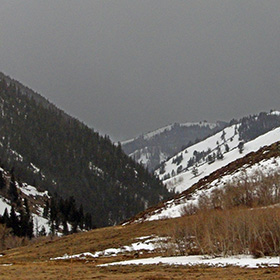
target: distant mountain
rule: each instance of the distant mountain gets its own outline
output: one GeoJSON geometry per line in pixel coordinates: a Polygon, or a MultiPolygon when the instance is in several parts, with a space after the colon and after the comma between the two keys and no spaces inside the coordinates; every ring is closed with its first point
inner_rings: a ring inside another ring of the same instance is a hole
{"type": "Polygon", "coordinates": [[[131,157],[152,171],[161,163],[183,149],[221,130],[228,125],[226,122],[209,123],[203,120],[203,122],[193,123],[175,123],[140,136],[136,138],[121,142],[123,150],[131,157]]]}
{"type": "MultiPolygon", "coordinates": [[[[162,164],[154,173],[167,185],[168,189],[178,192],[183,191],[202,178],[215,170],[248,153],[251,152],[249,143],[257,137],[262,135],[280,126],[280,113],[276,111],[272,111],[268,113],[263,112],[257,115],[242,118],[240,121],[233,120],[230,125],[219,132],[183,150],[162,164]],[[232,151],[234,151],[234,157],[232,157],[232,151]]],[[[271,144],[270,142],[264,144],[271,144]]]]}
{"type": "Polygon", "coordinates": [[[86,211],[92,214],[94,225],[103,226],[115,224],[141,211],[167,197],[169,193],[160,181],[144,169],[141,165],[136,163],[123,152],[120,146],[113,145],[107,136],[103,137],[82,123],[63,112],[40,95],[16,81],[2,74],[0,74],[0,159],[6,170],[13,169],[16,176],[31,185],[39,186],[43,190],[47,190],[54,194],[56,193],[64,198],[74,197],[78,205],[82,203],[86,211]]]}
{"type": "MultiPolygon", "coordinates": [[[[150,221],[159,219],[176,218],[184,215],[185,209],[190,208],[197,207],[206,196],[210,197],[218,191],[220,191],[230,183],[237,186],[243,183],[256,185],[259,179],[271,176],[277,176],[274,178],[279,178],[280,170],[280,127],[274,129],[252,140],[245,143],[241,154],[237,144],[238,137],[235,131],[241,128],[238,124],[225,129],[227,137],[225,139],[232,139],[227,143],[232,143],[229,151],[224,154],[224,158],[220,160],[216,160],[210,164],[201,162],[196,166],[197,170],[194,175],[193,169],[181,173],[165,181],[170,186],[183,192],[177,195],[173,198],[150,209],[138,215],[134,220],[139,222],[146,220],[150,221]]],[[[218,135],[213,136],[208,139],[208,144],[214,143],[224,133],[219,131],[218,135]]],[[[168,166],[169,169],[172,165],[172,158],[168,166]]],[[[273,112],[271,115],[279,116],[278,113],[273,112]]]]}

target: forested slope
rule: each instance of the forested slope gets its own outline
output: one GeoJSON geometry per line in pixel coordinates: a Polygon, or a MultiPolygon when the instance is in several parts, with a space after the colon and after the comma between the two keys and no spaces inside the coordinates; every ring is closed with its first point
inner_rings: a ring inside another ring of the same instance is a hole
{"type": "Polygon", "coordinates": [[[13,167],[15,174],[30,184],[34,184],[53,193],[57,192],[64,197],[74,196],[78,203],[82,203],[86,211],[90,211],[93,217],[93,221],[98,227],[117,223],[133,215],[151,205],[168,196],[168,192],[158,179],[151,175],[148,171],[124,154],[120,146],[113,145],[108,137],[103,137],[76,119],[69,116],[57,108],[42,97],[28,89],[20,84],[1,74],[0,89],[0,158],[3,165],[8,169],[13,167]]]}

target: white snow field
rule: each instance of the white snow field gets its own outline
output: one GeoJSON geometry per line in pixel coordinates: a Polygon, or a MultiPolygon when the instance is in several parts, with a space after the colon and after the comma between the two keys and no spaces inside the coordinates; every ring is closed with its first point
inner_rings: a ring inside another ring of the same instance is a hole
{"type": "Polygon", "coordinates": [[[100,266],[123,265],[149,265],[154,264],[177,265],[190,265],[188,266],[202,265],[220,267],[224,267],[230,265],[234,266],[250,268],[271,267],[278,267],[280,263],[279,262],[279,257],[269,257],[257,258],[257,259],[252,256],[248,255],[242,255],[227,257],[217,257],[213,258],[208,256],[195,255],[193,256],[186,256],[164,257],[159,257],[140,259],[123,261],[121,262],[115,262],[107,264],[100,265],[100,266]]]}
{"type": "MultiPolygon", "coordinates": [[[[270,145],[280,140],[280,128],[277,128],[255,139],[244,144],[244,150],[241,155],[237,147],[239,142],[239,135],[235,133],[235,126],[232,126],[224,129],[226,142],[230,148],[229,152],[223,154],[224,158],[221,160],[217,160],[211,164],[209,164],[205,161],[197,165],[198,176],[193,175],[192,168],[173,177],[164,181],[168,188],[176,191],[177,192],[181,192],[187,189],[204,177],[224,166],[236,160],[245,156],[245,155],[258,150],[263,146],[270,145]]],[[[221,141],[222,132],[220,132],[188,148],[181,152],[183,159],[181,164],[183,169],[186,169],[188,160],[193,156],[194,151],[206,151],[207,149],[214,150],[217,146],[217,142],[221,141]]],[[[178,168],[177,164],[171,163],[174,157],[165,163],[165,173],[160,175],[158,170],[155,172],[162,179],[166,174],[170,174],[178,168]]],[[[224,148],[224,143],[220,144],[221,149],[224,148]]]]}

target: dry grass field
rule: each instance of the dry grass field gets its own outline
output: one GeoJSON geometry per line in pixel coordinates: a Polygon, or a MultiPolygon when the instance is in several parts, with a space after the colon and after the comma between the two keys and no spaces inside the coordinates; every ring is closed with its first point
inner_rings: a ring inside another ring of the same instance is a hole
{"type": "MultiPolygon", "coordinates": [[[[247,269],[235,267],[217,268],[201,266],[196,266],[192,267],[184,266],[152,265],[99,267],[96,265],[109,262],[137,258],[140,256],[133,253],[129,253],[112,257],[103,257],[93,261],[92,259],[82,260],[71,260],[51,261],[50,258],[62,256],[65,254],[76,254],[86,252],[93,252],[103,250],[109,248],[116,248],[133,243],[137,237],[152,235],[163,236],[169,234],[178,222],[177,218],[172,220],[160,221],[124,226],[118,226],[98,229],[88,232],[81,233],[51,240],[45,240],[37,241],[24,247],[21,247],[1,252],[3,255],[0,259],[0,280],[55,279],[63,280],[75,279],[79,280],[84,279],[143,279],[147,280],[170,279],[247,279],[280,279],[280,268],[247,269]]],[[[146,257],[161,254],[159,253],[144,253],[141,257],[146,257]]]]}
{"type": "Polygon", "coordinates": [[[68,280],[73,279],[77,280],[88,279],[108,279],[117,280],[121,279],[126,280],[136,279],[151,280],[184,279],[188,280],[201,279],[209,280],[212,279],[223,279],[227,280],[236,279],[245,280],[252,279],[271,280],[280,278],[279,268],[250,269],[236,268],[231,267],[225,268],[190,267],[180,266],[181,267],[169,266],[138,266],[112,267],[102,268],[96,267],[94,263],[68,262],[40,262],[38,263],[22,263],[7,267],[0,267],[0,280],[35,280],[33,279],[40,280],[46,279],[51,280],[68,280]]]}

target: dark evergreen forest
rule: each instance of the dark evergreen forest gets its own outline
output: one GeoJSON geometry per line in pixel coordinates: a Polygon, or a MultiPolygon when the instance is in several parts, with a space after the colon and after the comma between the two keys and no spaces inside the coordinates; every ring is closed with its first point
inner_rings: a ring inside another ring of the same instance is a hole
{"type": "Polygon", "coordinates": [[[252,140],[261,135],[271,130],[280,126],[280,116],[278,113],[274,114],[273,115],[273,111],[269,113],[263,112],[259,113],[261,114],[245,117],[241,119],[241,124],[239,128],[239,130],[240,138],[246,142],[252,140]]]}
{"type": "Polygon", "coordinates": [[[168,197],[169,193],[160,181],[140,165],[136,163],[123,152],[120,145],[113,145],[108,136],[103,137],[92,129],[76,119],[71,117],[50,103],[41,96],[17,82],[1,74],[0,79],[0,159],[7,171],[13,168],[14,174],[22,180],[41,189],[56,193],[66,199],[72,196],[78,204],[82,204],[85,210],[91,214],[93,222],[96,226],[103,226],[116,224],[134,215],[148,207],[168,197]]]}

